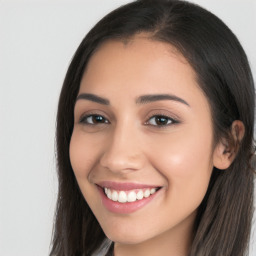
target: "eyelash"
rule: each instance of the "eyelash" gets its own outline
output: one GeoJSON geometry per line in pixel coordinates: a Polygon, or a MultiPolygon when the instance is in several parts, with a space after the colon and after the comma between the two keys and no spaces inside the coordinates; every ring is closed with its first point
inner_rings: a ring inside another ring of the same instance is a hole
{"type": "Polygon", "coordinates": [[[157,114],[152,116],[145,122],[147,123],[145,124],[150,125],[160,128],[162,128],[179,123],[179,121],[171,117],[161,114],[157,114]],[[150,120],[154,120],[154,124],[150,124],[150,120]],[[157,122],[160,122],[158,121],[163,122],[162,124],[157,122]]]}
{"type": "Polygon", "coordinates": [[[91,114],[83,116],[82,116],[80,120],[79,119],[79,123],[86,125],[96,125],[103,124],[107,124],[111,123],[102,115],[96,114],[91,114]],[[89,117],[90,118],[92,122],[93,120],[93,118],[102,118],[100,119],[104,122],[96,123],[92,123],[88,122],[89,117]]]}
{"type": "MultiPolygon", "coordinates": [[[[159,128],[163,128],[172,125],[180,123],[178,120],[173,118],[166,115],[160,114],[156,114],[151,116],[150,116],[145,123],[146,125],[150,125],[159,128]],[[154,124],[150,124],[150,120],[154,120],[154,124]],[[160,122],[164,122],[162,124],[158,123],[160,122]]],[[[102,115],[96,114],[90,114],[88,115],[82,116],[80,120],[79,121],[80,124],[91,126],[97,125],[101,125],[110,124],[109,120],[102,115]],[[99,118],[98,123],[97,120],[95,118],[99,118]],[[94,123],[92,122],[95,121],[97,121],[94,123]]]]}

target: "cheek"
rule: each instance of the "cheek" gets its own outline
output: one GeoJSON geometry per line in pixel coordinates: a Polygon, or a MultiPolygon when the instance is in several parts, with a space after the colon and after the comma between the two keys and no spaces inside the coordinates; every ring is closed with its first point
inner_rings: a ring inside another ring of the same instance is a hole
{"type": "Polygon", "coordinates": [[[100,200],[97,196],[96,190],[90,181],[90,177],[91,171],[95,165],[95,161],[97,154],[97,148],[92,141],[88,140],[87,136],[82,132],[78,130],[74,130],[71,138],[69,150],[70,160],[72,168],[78,184],[79,188],[83,195],[87,203],[91,209],[97,209],[97,202],[100,200]]]}
{"type": "Polygon", "coordinates": [[[154,147],[154,151],[147,153],[151,154],[151,160],[156,169],[166,178],[168,184],[166,189],[172,192],[168,194],[178,203],[176,204],[184,207],[184,202],[192,203],[196,205],[200,204],[206,192],[213,168],[212,159],[212,137],[205,130],[205,133],[199,132],[195,132],[192,127],[191,130],[185,130],[181,133],[176,133],[169,137],[165,137],[164,141],[158,140],[157,146],[154,147]]]}
{"type": "Polygon", "coordinates": [[[97,147],[92,145],[86,136],[83,136],[82,133],[78,132],[75,129],[74,131],[71,138],[69,151],[71,164],[75,175],[77,179],[87,177],[89,174],[91,169],[92,169],[95,162],[95,155],[97,155],[96,151],[97,147]]]}
{"type": "Polygon", "coordinates": [[[184,129],[176,133],[171,134],[168,136],[159,137],[155,138],[152,136],[150,144],[153,145],[147,153],[151,155],[150,159],[154,159],[155,164],[158,165],[165,166],[165,168],[160,169],[170,169],[170,172],[176,175],[180,176],[184,176],[196,174],[198,172],[202,171],[212,163],[212,138],[207,131],[201,133],[200,131],[196,132],[188,129],[184,129]]]}

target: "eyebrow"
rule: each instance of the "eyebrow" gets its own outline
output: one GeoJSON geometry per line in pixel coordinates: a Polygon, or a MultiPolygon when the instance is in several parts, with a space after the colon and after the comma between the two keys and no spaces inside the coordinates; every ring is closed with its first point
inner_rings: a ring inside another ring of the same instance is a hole
{"type": "Polygon", "coordinates": [[[143,95],[139,97],[136,101],[137,104],[145,104],[157,101],[168,100],[176,101],[184,104],[188,106],[190,106],[185,100],[177,96],[170,94],[153,94],[151,95],[143,95]]]}
{"type": "MultiPolygon", "coordinates": [[[[147,104],[153,102],[165,100],[170,100],[182,103],[188,106],[190,106],[185,100],[177,96],[170,94],[151,94],[149,95],[143,95],[137,98],[136,100],[136,104],[147,104]]],[[[83,99],[83,100],[87,100],[98,103],[104,105],[110,105],[110,101],[108,99],[98,96],[94,94],[84,93],[77,95],[76,101],[83,99]]]]}
{"type": "Polygon", "coordinates": [[[98,96],[94,94],[82,93],[83,94],[79,94],[76,99],[76,103],[79,100],[84,99],[82,100],[87,100],[98,103],[104,105],[110,105],[110,101],[109,100],[102,97],[98,96]]]}

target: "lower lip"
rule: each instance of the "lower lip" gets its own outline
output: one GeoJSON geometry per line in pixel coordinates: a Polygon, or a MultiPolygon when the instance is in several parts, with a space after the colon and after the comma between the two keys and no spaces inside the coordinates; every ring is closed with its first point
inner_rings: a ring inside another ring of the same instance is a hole
{"type": "Polygon", "coordinates": [[[159,190],[153,194],[148,197],[149,198],[144,198],[140,200],[135,200],[137,201],[133,202],[122,203],[110,200],[103,191],[104,190],[100,187],[98,187],[102,200],[102,202],[106,209],[110,211],[111,212],[121,214],[127,214],[132,213],[142,208],[149,203],[155,198],[156,194],[158,194],[159,190]]]}

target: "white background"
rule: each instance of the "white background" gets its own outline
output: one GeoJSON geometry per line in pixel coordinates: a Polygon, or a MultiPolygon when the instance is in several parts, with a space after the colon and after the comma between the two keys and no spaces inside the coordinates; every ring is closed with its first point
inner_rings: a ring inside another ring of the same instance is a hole
{"type": "MultiPolygon", "coordinates": [[[[123,0],[59,1],[50,0],[32,1],[0,1],[0,256],[39,256],[48,255],[49,249],[57,188],[57,179],[55,173],[54,138],[55,126],[55,119],[58,97],[64,76],[70,60],[78,45],[88,30],[105,14],[121,4],[128,2],[123,0]]],[[[224,20],[239,38],[247,53],[251,64],[254,76],[256,79],[256,0],[246,0],[194,0],[198,3],[207,8],[224,20]]],[[[256,245],[251,251],[250,256],[256,256],[256,245]]],[[[256,243],[255,237],[251,244],[256,243]]]]}

